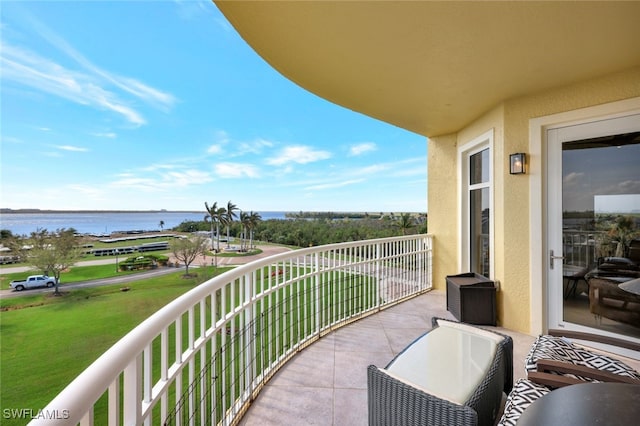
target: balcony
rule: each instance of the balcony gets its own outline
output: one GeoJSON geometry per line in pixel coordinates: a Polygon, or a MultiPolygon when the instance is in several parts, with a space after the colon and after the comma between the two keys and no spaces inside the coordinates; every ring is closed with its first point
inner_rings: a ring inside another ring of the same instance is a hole
{"type": "MultiPolygon", "coordinates": [[[[367,425],[367,384],[366,367],[371,364],[384,366],[407,345],[431,327],[431,316],[454,318],[447,310],[444,291],[434,290],[411,299],[335,331],[303,351],[286,364],[263,389],[239,424],[246,425],[317,424],[324,425],[367,425]]],[[[514,339],[514,379],[524,377],[524,359],[529,350],[534,337],[496,327],[514,339]]]]}
{"type": "MultiPolygon", "coordinates": [[[[211,279],[178,298],[147,319],[108,350],[61,392],[42,412],[63,416],[66,424],[194,424],[233,424],[239,419],[272,376],[291,358],[314,342],[321,341],[334,330],[431,289],[432,238],[428,235],[410,236],[344,243],[303,249],[276,255],[246,264],[211,279]]],[[[35,419],[31,424],[47,424],[47,419],[35,419]]]]}
{"type": "MultiPolygon", "coordinates": [[[[413,235],[315,247],[279,254],[241,266],[196,287],[150,317],[107,351],[58,395],[42,412],[63,417],[64,424],[150,425],[155,424],[261,424],[367,424],[366,367],[370,364],[384,366],[410,342],[430,328],[432,316],[453,318],[446,310],[445,292],[432,290],[432,236],[413,235]]],[[[515,378],[523,374],[522,362],[534,337],[503,330],[514,338],[515,378]]],[[[35,419],[30,424],[51,424],[49,419],[35,419]]]]}

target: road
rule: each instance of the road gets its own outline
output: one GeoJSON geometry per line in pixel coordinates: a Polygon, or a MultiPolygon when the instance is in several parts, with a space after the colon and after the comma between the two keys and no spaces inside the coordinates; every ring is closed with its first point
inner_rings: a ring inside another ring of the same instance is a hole
{"type": "MultiPolygon", "coordinates": [[[[235,266],[251,262],[251,261],[292,250],[286,247],[276,246],[257,246],[262,252],[252,256],[224,257],[216,257],[208,256],[199,258],[191,264],[190,268],[195,268],[207,265],[217,264],[217,266],[235,266]]],[[[64,290],[68,289],[92,287],[104,285],[124,283],[171,273],[176,271],[177,269],[172,267],[166,267],[143,272],[137,274],[120,276],[69,284],[63,284],[59,287],[64,290]]],[[[0,299],[23,296],[23,295],[43,293],[54,291],[50,288],[39,288],[26,290],[19,292],[12,289],[4,289],[0,290],[0,299]]],[[[85,266],[109,264],[116,264],[116,259],[114,258],[78,262],[77,266],[85,266]]],[[[5,274],[28,271],[29,267],[1,267],[0,274],[5,274]]],[[[180,269],[184,270],[186,268],[182,267],[180,269]]]]}

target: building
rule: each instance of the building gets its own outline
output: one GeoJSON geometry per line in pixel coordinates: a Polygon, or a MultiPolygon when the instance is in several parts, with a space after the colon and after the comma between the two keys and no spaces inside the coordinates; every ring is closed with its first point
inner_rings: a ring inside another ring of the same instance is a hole
{"type": "MultiPolygon", "coordinates": [[[[447,274],[474,270],[498,281],[498,323],[511,329],[534,334],[551,327],[571,327],[584,330],[586,325],[564,321],[563,274],[560,257],[567,257],[579,247],[567,245],[566,229],[572,213],[605,211],[618,195],[631,210],[640,211],[640,166],[640,138],[640,29],[636,22],[640,12],[640,2],[323,2],[215,2],[250,47],[288,79],[331,102],[425,136],[428,144],[428,198],[429,232],[435,235],[434,284],[442,289],[447,274]],[[526,153],[525,175],[510,175],[510,157],[514,153],[526,153]],[[610,161],[619,161],[619,174],[605,185],[591,182],[610,172],[610,161]],[[601,154],[604,146],[621,146],[622,157],[601,154]],[[618,135],[615,142],[574,142],[618,135]],[[591,184],[588,192],[577,192],[570,184],[591,184]],[[591,162],[603,156],[602,162],[575,164],[579,157],[591,162]],[[576,199],[588,195],[588,201],[576,199]]],[[[563,263],[572,267],[593,267],[594,256],[607,254],[591,235],[586,237],[592,257],[563,263]]],[[[638,342],[637,328],[625,336],[638,342]]]]}
{"type": "Polygon", "coordinates": [[[633,316],[614,319],[603,313],[590,315],[590,295],[574,297],[570,286],[580,278],[580,290],[584,290],[584,273],[599,268],[598,258],[614,257],[633,262],[633,242],[640,210],[640,74],[640,2],[391,2],[387,1],[335,2],[215,1],[217,6],[251,47],[285,77],[331,102],[425,136],[428,147],[428,236],[400,237],[386,242],[364,241],[309,248],[237,269],[200,286],[153,315],[104,354],[49,404],[48,410],[68,409],[75,421],[93,425],[94,404],[106,392],[110,406],[104,410],[113,423],[137,424],[159,418],[169,424],[209,418],[228,425],[236,421],[282,363],[333,329],[432,288],[444,288],[446,275],[469,271],[485,275],[499,283],[497,302],[498,325],[530,336],[555,328],[589,332],[640,344],[640,324],[633,316]],[[317,284],[305,304],[278,296],[279,287],[309,279],[322,284],[330,273],[342,284],[353,281],[354,270],[367,303],[355,309],[317,284]],[[279,335],[286,304],[304,324],[279,335]],[[319,294],[336,299],[339,309],[331,310],[319,294]],[[586,302],[580,318],[572,317],[576,303],[586,302]],[[624,227],[618,218],[633,217],[624,227]],[[226,297],[235,302],[231,315],[226,297]]]}

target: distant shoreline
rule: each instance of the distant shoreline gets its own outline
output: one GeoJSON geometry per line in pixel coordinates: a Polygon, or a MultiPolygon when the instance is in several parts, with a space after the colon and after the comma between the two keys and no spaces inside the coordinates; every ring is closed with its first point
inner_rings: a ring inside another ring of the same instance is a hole
{"type": "Polygon", "coordinates": [[[205,211],[203,210],[164,210],[166,209],[158,210],[59,210],[37,209],[18,209],[0,208],[0,214],[36,214],[40,213],[47,214],[59,214],[82,213],[123,213],[127,214],[132,213],[200,213],[205,211]]]}
{"type": "MultiPolygon", "coordinates": [[[[38,209],[20,209],[0,208],[0,214],[65,214],[88,213],[121,213],[125,214],[138,213],[204,213],[206,210],[167,210],[163,209],[159,210],[60,210],[38,209]]],[[[426,214],[419,212],[400,212],[378,211],[374,212],[360,211],[272,211],[283,213],[289,216],[312,217],[316,216],[331,215],[341,216],[350,215],[371,215],[409,213],[410,214],[426,214]]]]}

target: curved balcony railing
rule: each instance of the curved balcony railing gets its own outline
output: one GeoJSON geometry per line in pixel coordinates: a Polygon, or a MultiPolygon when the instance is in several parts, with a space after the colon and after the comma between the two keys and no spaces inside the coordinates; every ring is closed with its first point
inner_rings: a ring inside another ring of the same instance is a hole
{"type": "Polygon", "coordinates": [[[429,235],[408,236],[344,243],[301,249],[254,261],[213,278],[181,296],[155,313],[110,348],[49,403],[30,424],[135,425],[146,424],[203,425],[236,423],[271,376],[294,354],[332,330],[412,296],[431,289],[432,239],[429,235]]]}

